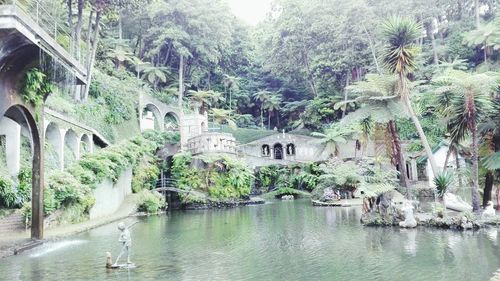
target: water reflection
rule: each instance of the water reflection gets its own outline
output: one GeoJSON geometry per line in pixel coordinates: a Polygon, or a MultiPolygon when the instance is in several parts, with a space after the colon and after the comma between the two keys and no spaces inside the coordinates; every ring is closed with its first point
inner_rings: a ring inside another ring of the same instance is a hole
{"type": "Polygon", "coordinates": [[[423,228],[411,229],[363,227],[359,222],[361,208],[334,208],[312,207],[309,201],[294,201],[223,210],[176,212],[166,216],[144,218],[130,231],[135,244],[131,258],[138,267],[132,270],[108,271],[104,269],[104,252],[118,253],[120,246],[116,239],[116,224],[108,225],[68,239],[39,248],[29,253],[5,259],[0,262],[1,279],[10,280],[218,280],[487,280],[500,265],[500,250],[498,246],[496,229],[466,233],[423,228]]]}
{"type": "Polygon", "coordinates": [[[401,229],[400,231],[405,234],[406,234],[406,240],[404,244],[404,248],[406,253],[409,254],[413,256],[415,256],[417,252],[417,244],[416,239],[417,233],[417,229],[401,229]]]}

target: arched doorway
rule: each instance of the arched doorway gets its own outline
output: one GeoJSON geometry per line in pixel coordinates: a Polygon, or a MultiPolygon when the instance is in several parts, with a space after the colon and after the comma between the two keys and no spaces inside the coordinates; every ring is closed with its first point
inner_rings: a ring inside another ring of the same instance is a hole
{"type": "Polygon", "coordinates": [[[165,131],[175,131],[179,130],[179,119],[177,115],[173,112],[167,112],[164,117],[164,127],[165,131]]]}
{"type": "Polygon", "coordinates": [[[156,105],[152,104],[147,104],[143,109],[141,115],[141,131],[147,130],[149,129],[156,130],[160,130],[163,126],[163,124],[160,111],[156,105]]]}
{"type": "MultiPolygon", "coordinates": [[[[0,114],[0,122],[6,118],[14,121],[22,127],[27,129],[30,139],[32,154],[32,194],[31,192],[32,209],[31,214],[32,218],[31,237],[37,239],[43,239],[43,163],[43,147],[41,143],[40,133],[34,118],[30,111],[25,107],[19,104],[14,104],[7,108],[4,114],[0,114]]],[[[43,121],[40,121],[42,125],[40,127],[43,125],[43,121]]]]}
{"type": "Polygon", "coordinates": [[[274,152],[274,159],[278,160],[282,160],[283,158],[283,147],[280,143],[276,143],[273,148],[274,152]]]}

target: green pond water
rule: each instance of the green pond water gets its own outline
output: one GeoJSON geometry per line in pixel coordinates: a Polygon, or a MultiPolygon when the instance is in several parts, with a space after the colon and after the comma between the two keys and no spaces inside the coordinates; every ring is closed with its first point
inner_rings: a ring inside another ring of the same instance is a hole
{"type": "Polygon", "coordinates": [[[178,211],[165,216],[143,217],[131,230],[133,245],[131,259],[138,266],[134,269],[108,270],[104,268],[106,251],[112,252],[115,258],[121,247],[117,241],[119,234],[115,223],[58,241],[51,242],[23,254],[0,260],[0,280],[288,280],[489,280],[495,271],[500,268],[500,250],[496,228],[472,232],[461,232],[422,228],[410,230],[364,227],[359,222],[361,208],[332,208],[312,207],[306,199],[292,202],[277,202],[261,205],[222,210],[178,211]]]}

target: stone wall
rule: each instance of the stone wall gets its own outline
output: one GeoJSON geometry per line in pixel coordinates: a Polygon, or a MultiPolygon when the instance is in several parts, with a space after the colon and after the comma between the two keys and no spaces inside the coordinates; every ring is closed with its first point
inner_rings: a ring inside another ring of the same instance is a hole
{"type": "Polygon", "coordinates": [[[190,138],[188,141],[187,148],[190,153],[194,155],[205,153],[215,152],[220,153],[225,153],[236,154],[236,143],[235,139],[232,135],[227,133],[209,132],[205,132],[198,136],[190,138]]]}
{"type": "Polygon", "coordinates": [[[116,183],[114,183],[109,179],[105,180],[97,186],[97,188],[93,191],[96,200],[95,204],[90,211],[90,219],[93,219],[103,217],[112,214],[118,210],[126,196],[132,193],[131,183],[132,181],[132,169],[130,168],[121,174],[116,183]]]}
{"type": "MultiPolygon", "coordinates": [[[[240,152],[244,156],[247,163],[251,166],[260,166],[274,164],[281,164],[285,165],[295,163],[303,163],[315,161],[322,161],[326,160],[330,157],[329,152],[325,150],[325,145],[319,143],[319,139],[307,136],[284,133],[277,133],[275,134],[240,146],[240,152]]],[[[373,157],[375,154],[375,146],[373,142],[367,144],[365,151],[359,150],[355,150],[355,141],[348,141],[347,143],[339,145],[339,158],[346,159],[357,157],[361,157],[361,153],[365,157],[373,157]]]]}

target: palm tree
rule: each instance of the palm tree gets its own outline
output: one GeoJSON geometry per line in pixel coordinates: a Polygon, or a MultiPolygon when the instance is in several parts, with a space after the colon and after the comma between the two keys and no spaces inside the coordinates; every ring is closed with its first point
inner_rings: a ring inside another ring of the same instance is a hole
{"type": "Polygon", "coordinates": [[[216,123],[220,125],[227,124],[233,129],[236,129],[237,127],[235,120],[231,117],[233,114],[233,112],[229,110],[225,109],[216,108],[212,108],[210,112],[210,116],[212,117],[214,123],[216,123]]]}
{"type": "Polygon", "coordinates": [[[157,86],[157,85],[159,81],[165,83],[167,80],[167,75],[170,75],[171,71],[168,67],[155,66],[150,63],[145,63],[136,66],[136,70],[138,73],[141,72],[143,73],[142,78],[145,79],[151,83],[156,90],[157,86]]]}
{"type": "Polygon", "coordinates": [[[384,22],[384,33],[387,43],[384,49],[383,60],[386,68],[392,73],[397,74],[398,78],[398,92],[405,108],[414,124],[427,155],[434,175],[438,175],[438,168],[433,154],[421,125],[411,105],[409,85],[408,75],[416,68],[416,64],[415,60],[418,50],[417,46],[413,43],[422,35],[422,26],[411,19],[398,17],[394,17],[384,22]]]}
{"type": "MultiPolygon", "coordinates": [[[[344,117],[341,122],[347,124],[359,124],[368,118],[378,124],[384,124],[390,136],[392,152],[392,164],[399,166],[400,174],[400,185],[404,187],[409,188],[406,167],[406,163],[402,151],[401,142],[395,120],[399,118],[408,116],[403,110],[403,106],[398,96],[398,79],[395,75],[373,74],[367,74],[364,81],[360,81],[348,87],[347,90],[358,97],[353,100],[345,102],[356,102],[362,106],[344,117]]],[[[409,88],[415,85],[410,83],[409,88]]],[[[409,197],[409,190],[407,190],[407,194],[409,197]]]]}
{"type": "Polygon", "coordinates": [[[477,124],[485,118],[491,110],[493,105],[491,99],[490,94],[495,92],[499,86],[499,75],[496,73],[488,73],[474,74],[456,70],[449,70],[433,80],[437,84],[441,87],[446,87],[447,91],[453,94],[449,109],[450,113],[449,127],[452,140],[460,141],[470,136],[472,140],[471,151],[472,149],[472,199],[473,211],[478,212],[480,209],[480,198],[478,190],[479,186],[478,139],[478,131],[477,124]]]}
{"type": "Polygon", "coordinates": [[[137,58],[131,53],[129,49],[121,45],[117,45],[113,48],[111,48],[106,51],[106,56],[111,59],[114,63],[117,69],[121,67],[125,61],[134,62],[137,58]]]}
{"type": "Polygon", "coordinates": [[[362,146],[361,159],[366,151],[366,148],[370,138],[370,136],[374,128],[374,124],[373,120],[370,115],[369,117],[364,118],[359,121],[359,128],[361,132],[360,140],[362,146]]]}
{"type": "Polygon", "coordinates": [[[311,136],[320,138],[317,142],[325,145],[325,150],[328,151],[332,158],[337,157],[339,153],[339,145],[347,143],[347,138],[355,132],[350,126],[340,126],[338,123],[331,126],[330,128],[326,129],[324,133],[315,132],[311,133],[311,136]]]}
{"type": "Polygon", "coordinates": [[[261,106],[260,104],[261,123],[261,129],[265,128],[264,127],[263,114],[264,106],[270,98],[272,94],[271,92],[264,90],[263,90],[253,94],[253,96],[255,100],[260,102],[261,106]]]}
{"type": "MultiPolygon", "coordinates": [[[[483,194],[483,207],[485,207],[492,198],[492,193],[496,170],[500,170],[500,146],[498,145],[500,142],[500,127],[497,125],[500,124],[500,100],[496,99],[494,103],[493,110],[487,120],[478,125],[478,129],[483,136],[483,143],[479,149],[482,160],[481,163],[481,167],[486,172],[485,176],[483,194]]],[[[498,210],[500,207],[497,200],[498,210]]]]}
{"type": "Polygon", "coordinates": [[[481,46],[481,49],[483,49],[483,58],[485,63],[488,58],[488,54],[490,54],[492,50],[500,50],[500,21],[497,16],[494,21],[490,22],[486,24],[479,25],[476,29],[466,33],[464,40],[468,45],[472,47],[481,46]]]}
{"type": "Polygon", "coordinates": [[[188,92],[188,96],[191,100],[195,101],[201,105],[201,112],[202,114],[207,111],[209,107],[216,103],[220,101],[223,101],[224,99],[221,93],[216,91],[210,90],[206,91],[200,90],[195,91],[193,90],[189,90],[188,92]]]}
{"type": "Polygon", "coordinates": [[[282,101],[280,97],[276,95],[272,95],[264,104],[264,108],[268,110],[268,127],[269,131],[271,129],[270,126],[271,114],[280,109],[280,106],[282,101]]]}
{"type": "Polygon", "coordinates": [[[225,74],[224,73],[223,84],[226,92],[227,89],[229,92],[229,110],[232,110],[232,93],[238,89],[239,78],[225,74]]]}

